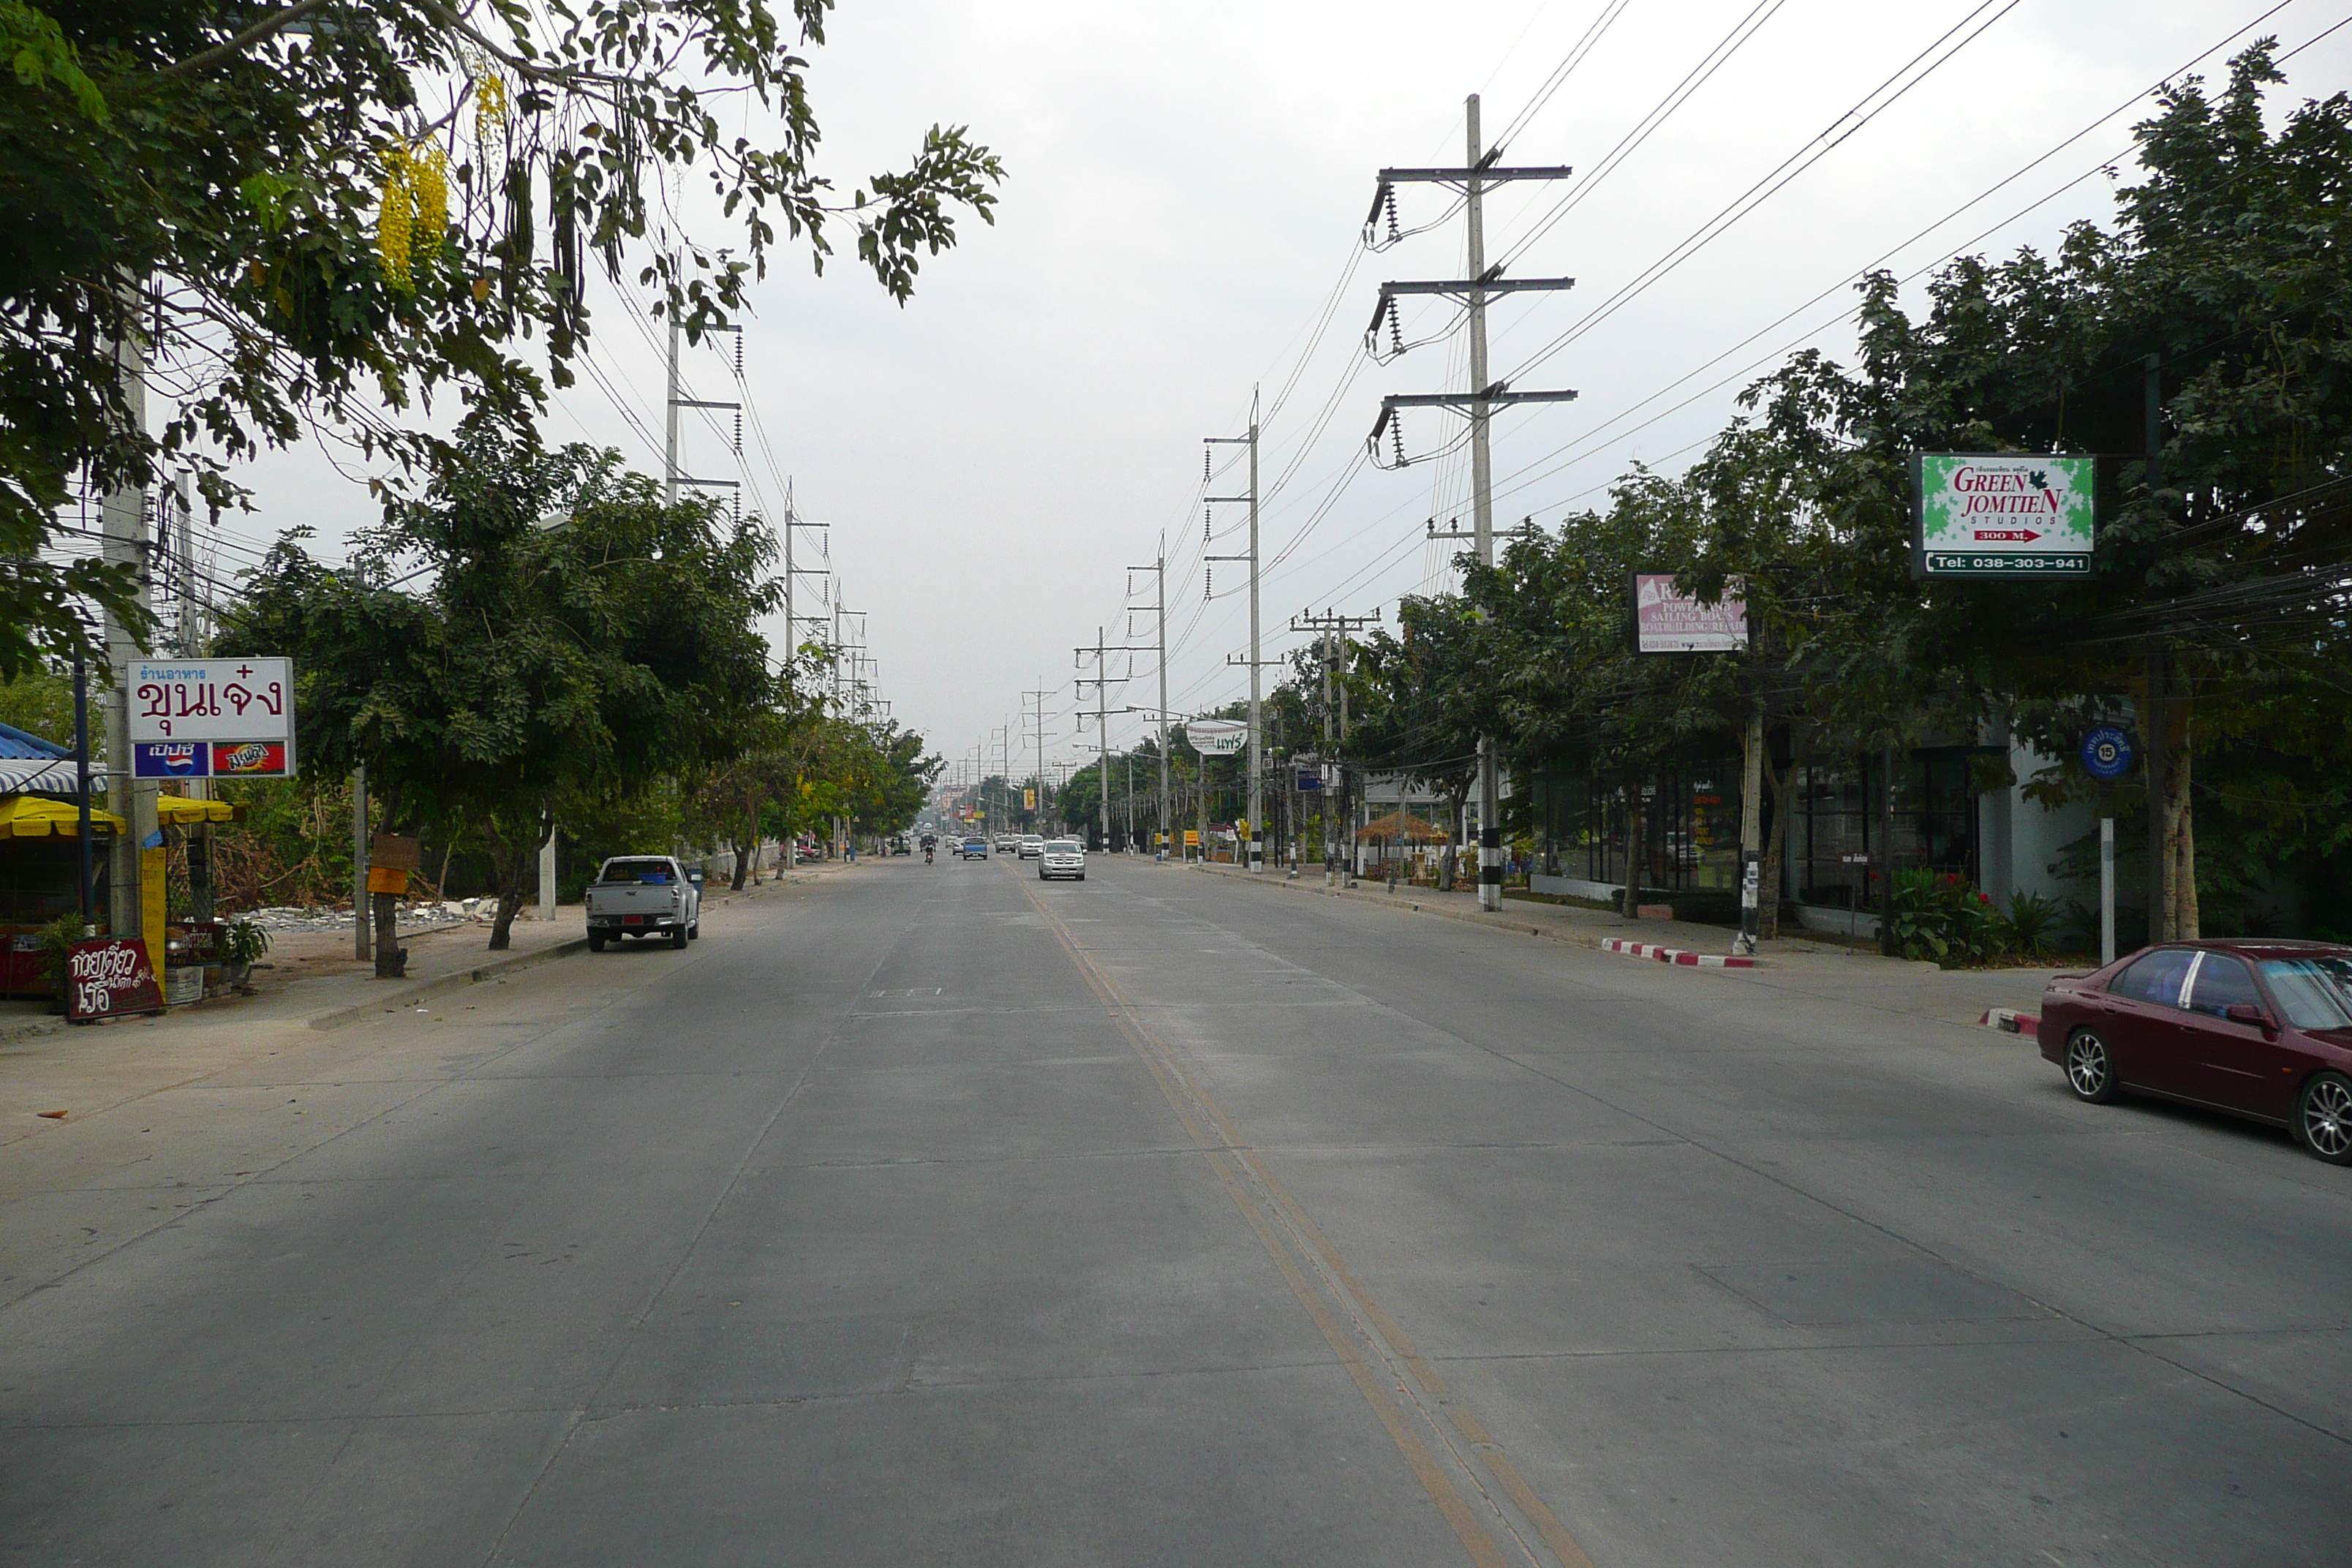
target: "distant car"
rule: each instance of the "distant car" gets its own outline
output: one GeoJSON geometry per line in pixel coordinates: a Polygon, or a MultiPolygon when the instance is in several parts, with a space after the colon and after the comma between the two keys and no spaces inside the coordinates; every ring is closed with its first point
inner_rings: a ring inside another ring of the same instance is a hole
{"type": "Polygon", "coordinates": [[[2352,946],[2252,939],[2171,943],[2150,948],[2087,974],[2057,976],[2045,991],[2037,1035],[2042,1057],[2063,1068],[2070,1089],[2083,1100],[2105,1104],[2138,1092],[2214,1109],[2286,1129],[2308,1153],[2333,1164],[2352,1166],[2352,946]]]}
{"type": "Polygon", "coordinates": [[[1025,835],[1019,839],[1017,851],[1020,858],[1024,859],[1035,858],[1040,856],[1046,842],[1042,836],[1025,835]]]}
{"type": "Polygon", "coordinates": [[[591,952],[602,952],[608,942],[626,937],[661,937],[678,949],[698,937],[701,887],[678,861],[669,857],[632,856],[606,859],[586,891],[587,943],[591,952]]]}
{"type": "Polygon", "coordinates": [[[988,858],[990,851],[987,843],[980,837],[967,837],[961,843],[960,857],[965,860],[988,858]]]}
{"type": "Polygon", "coordinates": [[[1017,851],[1019,838],[1017,835],[1008,832],[995,835],[993,848],[997,853],[1010,853],[1017,851]]]}
{"type": "Polygon", "coordinates": [[[1086,854],[1083,843],[1074,839],[1040,840],[1038,877],[1042,880],[1066,877],[1079,880],[1086,879],[1086,854]]]}

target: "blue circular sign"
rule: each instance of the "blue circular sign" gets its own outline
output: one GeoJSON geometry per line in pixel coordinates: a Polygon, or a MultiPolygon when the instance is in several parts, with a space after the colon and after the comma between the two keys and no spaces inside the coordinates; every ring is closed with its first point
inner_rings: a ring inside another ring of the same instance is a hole
{"type": "Polygon", "coordinates": [[[2085,736],[2081,745],[2080,755],[2085,769],[2095,778],[2110,781],[2119,778],[2129,771],[2136,757],[2128,734],[2119,728],[2108,725],[2095,728],[2085,736]]]}

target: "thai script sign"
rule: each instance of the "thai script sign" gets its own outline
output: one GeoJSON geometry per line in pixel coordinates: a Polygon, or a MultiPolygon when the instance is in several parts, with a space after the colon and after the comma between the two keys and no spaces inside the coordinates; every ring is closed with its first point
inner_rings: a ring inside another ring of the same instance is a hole
{"type": "MultiPolygon", "coordinates": [[[[210,742],[213,773],[285,776],[294,773],[295,715],[291,663],[284,658],[135,660],[124,671],[132,745],[210,742]],[[256,746],[276,750],[251,751],[256,746]]],[[[160,773],[150,776],[195,776],[160,773]]]]}
{"type": "Polygon", "coordinates": [[[211,776],[210,749],[208,742],[144,742],[134,744],[134,776],[141,778],[175,778],[200,779],[211,776]]]}
{"type": "Polygon", "coordinates": [[[1185,725],[1185,737],[1196,751],[1203,755],[1233,755],[1242,751],[1247,744],[1249,726],[1245,721],[1229,720],[1194,720],[1185,725]]]}
{"type": "Polygon", "coordinates": [[[1913,456],[1915,575],[1921,577],[2087,576],[2091,570],[2095,531],[2094,459],[2086,456],[1921,454],[1913,456]]]}
{"type": "Polygon", "coordinates": [[[1679,590],[1673,574],[1633,574],[1632,597],[1636,652],[1644,654],[1741,650],[1749,645],[1744,581],[1727,578],[1722,600],[1707,605],[1679,590]]]}
{"type": "Polygon", "coordinates": [[[111,938],[82,942],[72,946],[67,960],[66,998],[68,1019],[79,1020],[161,1010],[165,1003],[143,939],[111,938]]]}

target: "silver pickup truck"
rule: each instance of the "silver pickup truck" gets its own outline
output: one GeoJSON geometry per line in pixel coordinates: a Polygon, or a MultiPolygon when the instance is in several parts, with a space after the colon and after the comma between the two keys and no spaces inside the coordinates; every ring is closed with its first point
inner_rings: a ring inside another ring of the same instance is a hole
{"type": "Polygon", "coordinates": [[[679,862],[669,857],[629,856],[607,859],[586,892],[587,940],[591,952],[602,952],[608,942],[626,937],[661,937],[680,950],[698,936],[700,891],[679,862]]]}

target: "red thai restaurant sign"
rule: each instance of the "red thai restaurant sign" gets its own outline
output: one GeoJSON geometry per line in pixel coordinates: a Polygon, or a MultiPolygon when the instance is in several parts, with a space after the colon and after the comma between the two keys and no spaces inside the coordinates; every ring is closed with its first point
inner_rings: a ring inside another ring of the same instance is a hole
{"type": "Polygon", "coordinates": [[[79,1021],[163,1010],[163,996],[143,939],[110,937],[75,943],[68,957],[66,1002],[68,1019],[79,1021]]]}

